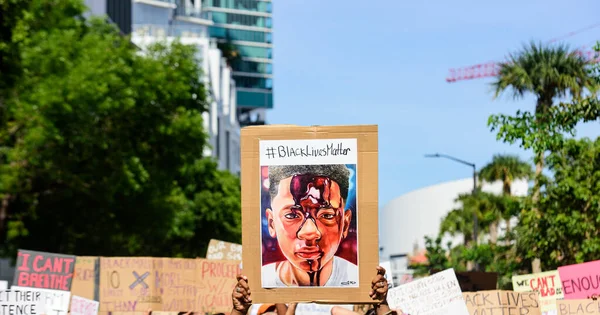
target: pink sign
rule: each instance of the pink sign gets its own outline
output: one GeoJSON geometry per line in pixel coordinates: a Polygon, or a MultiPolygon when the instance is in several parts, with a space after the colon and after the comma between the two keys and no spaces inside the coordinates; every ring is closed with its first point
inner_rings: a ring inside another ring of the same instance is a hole
{"type": "Polygon", "coordinates": [[[91,300],[81,297],[73,295],[71,299],[70,312],[71,315],[98,315],[99,302],[97,301],[91,300]]]}
{"type": "Polygon", "coordinates": [[[574,299],[587,299],[600,295],[600,260],[573,265],[564,266],[558,268],[559,275],[562,283],[564,298],[569,300],[574,299]]]}

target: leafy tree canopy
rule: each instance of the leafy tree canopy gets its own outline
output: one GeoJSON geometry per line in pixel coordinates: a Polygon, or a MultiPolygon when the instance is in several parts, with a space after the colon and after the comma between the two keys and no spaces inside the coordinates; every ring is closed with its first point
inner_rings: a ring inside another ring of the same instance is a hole
{"type": "Polygon", "coordinates": [[[19,61],[19,68],[12,71],[19,80],[4,81],[2,95],[4,123],[0,123],[0,232],[4,241],[4,254],[13,255],[17,247],[82,255],[116,255],[203,256],[209,239],[215,238],[240,242],[240,185],[237,177],[217,169],[214,160],[202,157],[207,144],[207,135],[203,128],[202,113],[207,110],[207,90],[199,79],[202,74],[196,60],[194,48],[179,43],[154,45],[143,55],[111,25],[99,19],[87,21],[82,18],[84,7],[79,0],[50,1],[34,0],[23,6],[20,17],[12,25],[12,41],[4,51],[17,52],[10,57],[19,61]]]}

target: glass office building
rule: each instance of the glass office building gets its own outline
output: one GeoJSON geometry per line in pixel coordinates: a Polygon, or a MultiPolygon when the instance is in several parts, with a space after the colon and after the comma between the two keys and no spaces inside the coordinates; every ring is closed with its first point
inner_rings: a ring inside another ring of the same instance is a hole
{"type": "Polygon", "coordinates": [[[258,109],[268,109],[273,108],[272,53],[272,0],[202,0],[202,17],[213,21],[214,24],[209,27],[209,35],[221,43],[234,45],[240,56],[232,61],[233,74],[237,87],[237,105],[239,110],[248,112],[258,109]]]}

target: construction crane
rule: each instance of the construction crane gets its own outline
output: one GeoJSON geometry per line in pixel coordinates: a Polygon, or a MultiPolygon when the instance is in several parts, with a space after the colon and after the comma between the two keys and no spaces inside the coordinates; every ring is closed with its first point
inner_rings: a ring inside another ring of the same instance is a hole
{"type": "MultiPolygon", "coordinates": [[[[451,83],[459,81],[477,79],[497,76],[501,63],[492,61],[493,62],[482,63],[470,66],[458,68],[453,68],[449,70],[449,74],[445,81],[451,83]]],[[[574,51],[583,57],[588,59],[592,62],[600,62],[600,58],[594,50],[582,47],[574,51]]],[[[547,43],[552,43],[600,26],[600,22],[586,27],[552,39],[547,43]]]]}

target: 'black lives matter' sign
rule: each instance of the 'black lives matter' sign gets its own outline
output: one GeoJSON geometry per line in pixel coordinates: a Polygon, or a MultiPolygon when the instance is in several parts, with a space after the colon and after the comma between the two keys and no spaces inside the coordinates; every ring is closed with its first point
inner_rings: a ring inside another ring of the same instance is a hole
{"type": "Polygon", "coordinates": [[[70,291],[73,277],[76,256],[42,252],[25,250],[19,250],[17,260],[13,285],[21,287],[28,287],[57,290],[70,291]]]}

